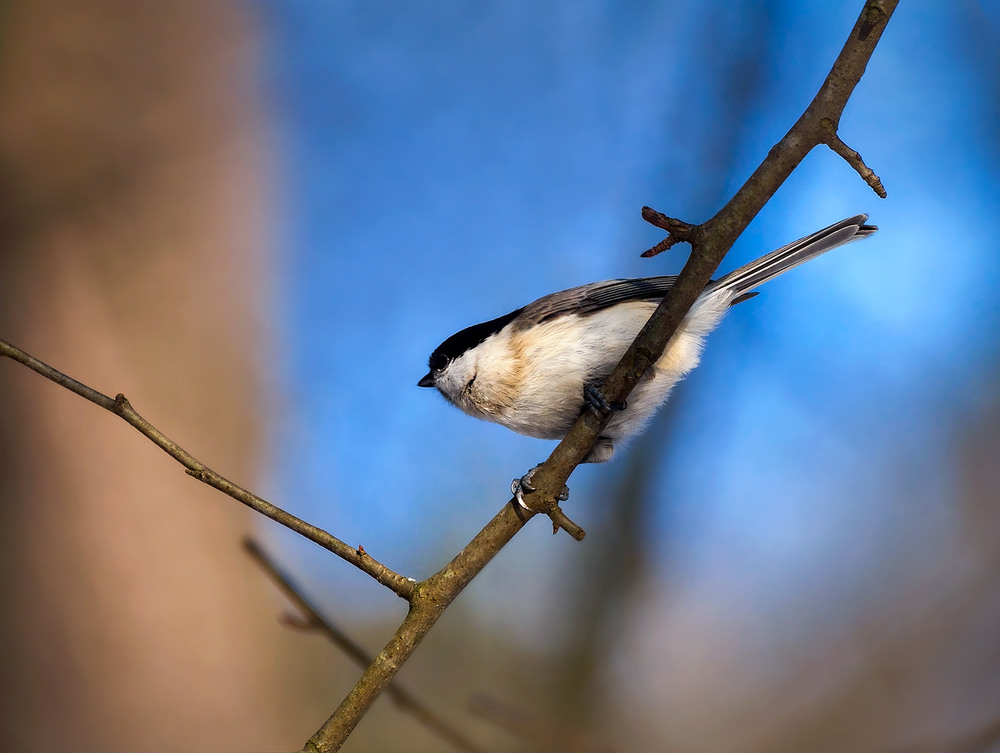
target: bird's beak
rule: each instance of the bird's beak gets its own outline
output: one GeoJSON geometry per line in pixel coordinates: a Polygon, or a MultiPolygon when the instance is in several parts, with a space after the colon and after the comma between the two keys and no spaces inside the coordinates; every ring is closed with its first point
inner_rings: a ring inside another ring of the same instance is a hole
{"type": "Polygon", "coordinates": [[[417,383],[419,387],[434,387],[435,383],[434,378],[432,372],[428,372],[424,377],[420,379],[418,383],[417,383]]]}

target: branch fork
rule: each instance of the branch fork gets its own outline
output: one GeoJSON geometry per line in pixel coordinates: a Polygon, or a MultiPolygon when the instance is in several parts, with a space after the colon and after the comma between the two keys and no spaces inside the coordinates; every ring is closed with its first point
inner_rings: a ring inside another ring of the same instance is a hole
{"type": "Polygon", "coordinates": [[[693,236],[698,227],[675,218],[670,217],[645,205],[641,211],[642,218],[649,223],[668,232],[667,237],[640,255],[643,258],[650,258],[670,248],[677,243],[682,242],[692,243],[693,236]]]}

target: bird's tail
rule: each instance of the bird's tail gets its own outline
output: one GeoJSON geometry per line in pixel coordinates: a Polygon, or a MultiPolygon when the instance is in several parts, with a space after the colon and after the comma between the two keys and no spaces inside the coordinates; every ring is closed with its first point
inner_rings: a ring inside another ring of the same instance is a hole
{"type": "Polygon", "coordinates": [[[750,291],[766,282],[799,265],[837,247],[872,234],[877,230],[876,226],[864,224],[868,217],[866,213],[843,220],[767,254],[739,268],[717,280],[710,286],[710,290],[731,292],[733,304],[752,296],[750,291]]]}

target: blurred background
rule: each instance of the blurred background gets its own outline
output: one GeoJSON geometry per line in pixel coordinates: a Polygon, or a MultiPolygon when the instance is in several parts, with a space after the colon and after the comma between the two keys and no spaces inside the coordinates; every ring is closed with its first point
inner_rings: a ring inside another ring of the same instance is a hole
{"type": "MultiPolygon", "coordinates": [[[[417,384],[432,348],[456,330],[510,311],[548,292],[600,279],[678,272],[686,246],[647,261],[637,256],[663,236],[638,218],[643,204],[695,223],[707,219],[730,197],[811,100],[844,42],[863,3],[806,4],[775,0],[740,3],[383,3],[5,0],[0,18],[0,336],[109,395],[123,391],[143,415],[210,466],[416,579],[439,569],[507,501],[509,480],[545,458],[554,446],[469,418],[417,384]]],[[[911,0],[898,9],[845,113],[840,134],[882,178],[890,197],[883,201],[829,151],[814,151],[734,246],[723,271],[856,212],[869,212],[880,233],[785,275],[732,313],[710,340],[703,361],[644,435],[613,463],[574,472],[568,513],[589,532],[582,544],[533,521],[458,599],[400,675],[400,681],[488,751],[933,751],[971,740],[983,751],[1000,736],[1000,359],[995,241],[1000,224],[1000,7],[995,1],[943,3],[911,0]]],[[[320,638],[280,626],[284,603],[238,546],[245,532],[256,534],[326,614],[374,652],[391,636],[405,605],[349,566],[187,478],[174,463],[117,420],[13,363],[0,365],[0,748],[13,750],[166,751],[298,749],[352,686],[360,672],[320,638]]],[[[345,751],[445,751],[447,745],[383,699],[361,723],[345,751]]]]}

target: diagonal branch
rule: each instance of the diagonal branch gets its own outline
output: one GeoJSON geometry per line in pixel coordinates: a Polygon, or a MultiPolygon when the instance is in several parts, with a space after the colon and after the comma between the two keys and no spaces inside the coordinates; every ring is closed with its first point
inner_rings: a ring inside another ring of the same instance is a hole
{"type": "MultiPolygon", "coordinates": [[[[829,125],[838,123],[848,100],[859,80],[899,0],[869,0],[827,77],[811,104],[735,195],[713,218],[698,226],[684,226],[693,252],[675,283],[600,390],[609,404],[622,402],[649,367],[656,361],[735,240],[813,147],[829,142],[829,125]]],[[[302,753],[338,751],[361,718],[452,601],[535,513],[516,510],[508,503],[457,556],[440,571],[416,586],[410,610],[399,628],[328,721],[307,741],[302,753]]],[[[531,478],[536,491],[525,496],[532,510],[558,510],[557,497],[574,469],[588,453],[610,417],[608,411],[592,408],[585,410],[573,427],[531,478]]]]}
{"type": "Polygon", "coordinates": [[[66,375],[0,338],[0,356],[8,357],[123,419],[183,466],[189,475],[215,488],[274,521],[296,532],[354,565],[402,598],[410,599],[415,583],[378,562],[360,547],[354,548],[325,531],[287,512],[227,479],[200,462],[140,415],[122,394],[112,398],[66,375]]]}

